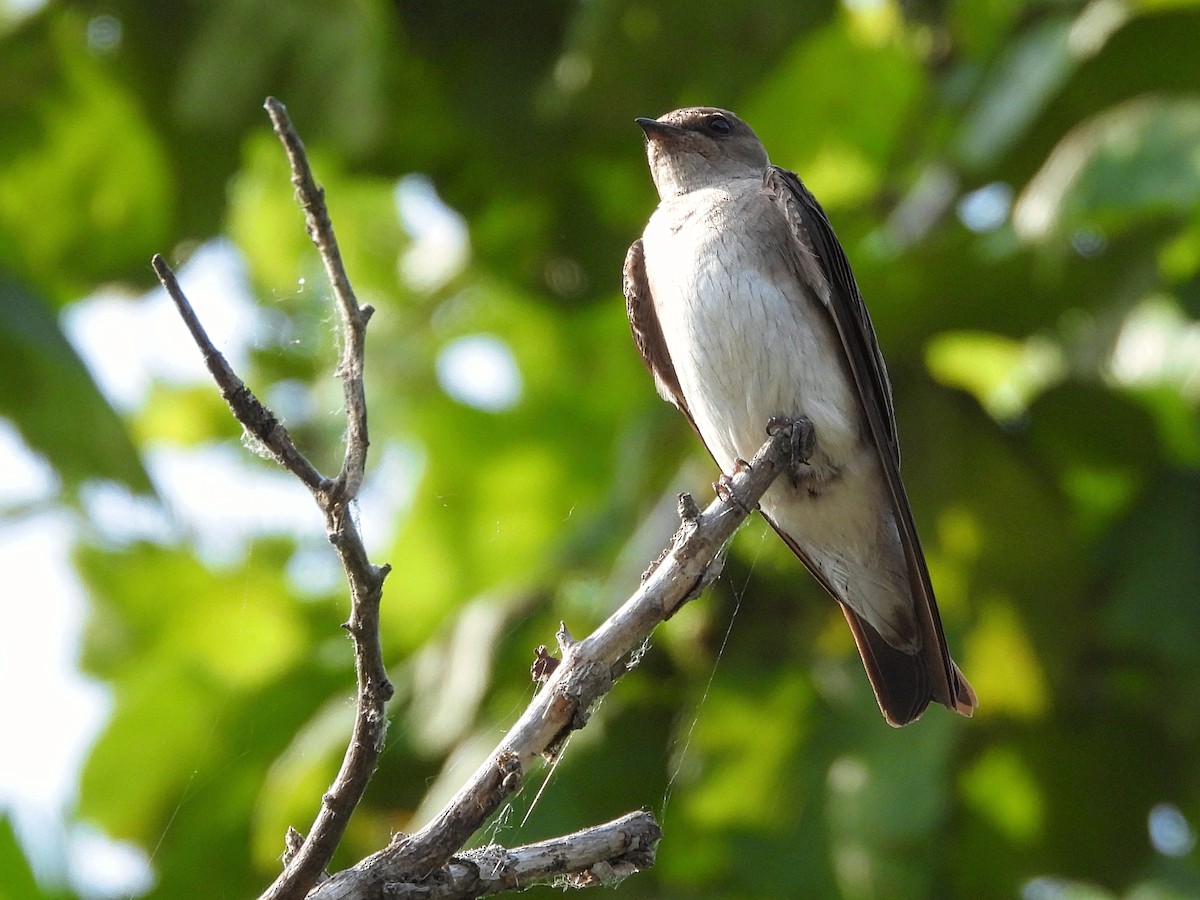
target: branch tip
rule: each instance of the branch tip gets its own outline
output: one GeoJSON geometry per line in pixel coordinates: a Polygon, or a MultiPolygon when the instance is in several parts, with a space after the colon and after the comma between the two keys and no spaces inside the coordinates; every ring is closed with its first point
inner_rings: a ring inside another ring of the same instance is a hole
{"type": "Polygon", "coordinates": [[[564,660],[577,643],[571,634],[565,622],[561,621],[558,629],[555,635],[557,643],[564,660]]]}
{"type": "Polygon", "coordinates": [[[694,524],[700,516],[700,509],[693,497],[687,492],[681,492],[678,496],[678,513],[683,524],[694,524]]]}
{"type": "Polygon", "coordinates": [[[535,651],[535,658],[530,670],[531,677],[534,682],[540,684],[547,681],[560,664],[560,660],[550,655],[545,644],[538,646],[535,651]]]}

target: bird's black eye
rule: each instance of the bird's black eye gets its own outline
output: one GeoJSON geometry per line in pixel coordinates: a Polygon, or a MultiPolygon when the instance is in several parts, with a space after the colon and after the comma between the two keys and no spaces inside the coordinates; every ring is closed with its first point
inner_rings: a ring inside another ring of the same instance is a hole
{"type": "Polygon", "coordinates": [[[731,131],[731,126],[728,120],[724,116],[716,115],[709,119],[707,124],[709,131],[715,135],[722,136],[728,135],[731,131]]]}

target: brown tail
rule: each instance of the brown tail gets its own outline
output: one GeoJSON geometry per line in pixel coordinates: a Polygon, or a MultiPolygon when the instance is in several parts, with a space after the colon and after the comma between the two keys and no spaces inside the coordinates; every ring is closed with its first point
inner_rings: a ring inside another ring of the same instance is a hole
{"type": "Polygon", "coordinates": [[[975,693],[953,660],[949,660],[949,672],[946,667],[942,649],[937,642],[928,641],[921,652],[911,655],[891,646],[869,624],[846,605],[839,603],[848,622],[881,711],[889,725],[900,727],[918,719],[933,699],[964,716],[971,716],[978,703],[975,693]]]}

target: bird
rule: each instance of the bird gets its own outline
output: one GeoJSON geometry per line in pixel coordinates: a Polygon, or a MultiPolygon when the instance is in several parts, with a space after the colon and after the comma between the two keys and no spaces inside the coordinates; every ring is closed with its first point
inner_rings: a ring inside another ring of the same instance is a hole
{"type": "Polygon", "coordinates": [[[761,446],[767,425],[792,424],[804,446],[759,502],[763,517],[843,610],[885,721],[898,728],[919,718],[932,700],[968,717],[978,705],[976,694],[949,654],[929,574],[900,472],[900,455],[890,383],[871,320],[845,254],[822,207],[796,174],[772,165],[762,142],[748,124],[727,109],[693,106],[636,122],[641,128],[659,202],[642,235],[628,250],[623,273],[623,290],[634,340],[660,395],[685,415],[723,473],[730,473],[761,446]]]}

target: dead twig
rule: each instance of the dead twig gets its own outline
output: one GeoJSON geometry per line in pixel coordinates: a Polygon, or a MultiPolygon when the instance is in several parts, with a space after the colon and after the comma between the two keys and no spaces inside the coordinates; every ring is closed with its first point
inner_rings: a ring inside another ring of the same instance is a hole
{"type": "Polygon", "coordinates": [[[663,834],[652,814],[647,811],[639,811],[610,822],[568,835],[512,849],[492,845],[455,856],[433,877],[417,883],[387,882],[384,887],[385,896],[399,900],[465,900],[544,884],[578,888],[613,885],[629,875],[653,865],[656,847],[663,834]]]}
{"type": "Polygon", "coordinates": [[[308,229],[328,273],[343,326],[344,347],[338,373],[344,384],[347,421],[343,467],[336,478],[324,478],[296,447],[285,425],[257,399],[211,342],[170,267],[159,254],[152,259],[153,268],[178,309],[233,414],[251,436],[309,488],[325,518],[328,537],[342,562],[351,590],[351,613],[345,626],[353,638],[357,686],[356,713],[353,733],[336,779],[322,798],[321,807],[304,841],[290,841],[285,869],[262,896],[263,900],[296,900],[305,896],[322,875],[375,769],[386,731],[385,705],[394,692],[383,663],[379,632],[379,608],[383,583],[391,567],[371,564],[350,508],[362,483],[369,442],[363,377],[365,329],[373,309],[359,306],[344,269],[321,189],[315,183],[301,142],[282,104],[270,97],[265,105],[288,155],[298,198],[306,214],[308,229]]]}
{"type": "Polygon", "coordinates": [[[364,472],[368,446],[367,411],[363,379],[365,352],[364,347],[366,326],[374,311],[370,305],[360,306],[345,270],[332,224],[324,200],[324,190],[315,182],[301,141],[282,103],[269,96],[264,105],[289,160],[297,199],[305,212],[308,234],[319,251],[342,323],[343,349],[337,372],[343,381],[347,423],[346,446],[342,469],[334,481],[333,492],[346,496],[347,501],[357,495],[364,472]]]}

